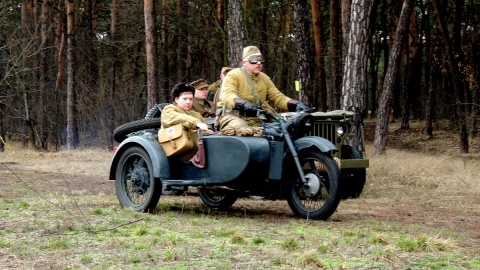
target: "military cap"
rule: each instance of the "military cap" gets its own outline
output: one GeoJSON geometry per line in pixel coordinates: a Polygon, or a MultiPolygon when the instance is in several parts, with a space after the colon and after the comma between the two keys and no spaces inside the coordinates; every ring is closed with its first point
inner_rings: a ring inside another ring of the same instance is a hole
{"type": "Polygon", "coordinates": [[[209,85],[208,82],[204,79],[199,79],[195,81],[190,84],[194,87],[196,88],[194,89],[200,89],[206,87],[210,86],[209,85]]]}
{"type": "Polygon", "coordinates": [[[260,50],[255,46],[250,46],[243,48],[243,54],[242,59],[245,59],[250,56],[254,54],[261,54],[260,50]]]}
{"type": "Polygon", "coordinates": [[[221,70],[221,74],[225,75],[234,68],[230,67],[223,67],[221,70]]]}

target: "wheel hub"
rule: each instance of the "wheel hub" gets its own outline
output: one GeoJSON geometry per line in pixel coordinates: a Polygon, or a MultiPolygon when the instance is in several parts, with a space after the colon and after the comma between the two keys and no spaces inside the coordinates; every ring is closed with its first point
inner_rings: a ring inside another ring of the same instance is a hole
{"type": "Polygon", "coordinates": [[[321,188],[321,181],[319,176],[313,173],[308,173],[305,176],[305,180],[306,178],[307,182],[304,186],[304,191],[306,196],[308,197],[312,197],[316,195],[317,195],[321,188]]]}
{"type": "Polygon", "coordinates": [[[131,175],[131,179],[133,190],[134,192],[139,194],[142,195],[146,192],[149,186],[149,176],[148,171],[144,168],[140,168],[142,169],[137,169],[133,171],[131,175]]]}

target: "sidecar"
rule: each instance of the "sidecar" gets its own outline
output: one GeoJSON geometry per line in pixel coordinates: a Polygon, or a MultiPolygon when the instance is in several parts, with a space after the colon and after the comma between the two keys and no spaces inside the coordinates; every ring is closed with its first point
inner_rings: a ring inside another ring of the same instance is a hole
{"type": "Polygon", "coordinates": [[[190,163],[186,163],[167,156],[157,139],[157,130],[144,130],[139,134],[126,138],[118,147],[112,160],[109,177],[116,182],[117,197],[123,207],[131,208],[136,211],[153,212],[162,193],[162,185],[167,190],[174,188],[193,186],[198,188],[200,197],[207,206],[223,208],[231,206],[242,193],[268,197],[272,195],[271,189],[280,190],[282,186],[290,206],[297,216],[315,219],[326,219],[334,212],[338,204],[340,196],[338,191],[340,174],[338,167],[330,156],[330,153],[336,151],[336,147],[329,141],[320,137],[306,136],[295,141],[295,145],[301,157],[300,162],[303,166],[306,184],[299,185],[297,168],[285,142],[262,137],[250,137],[211,135],[203,137],[206,159],[205,168],[199,168],[190,163]],[[303,200],[318,200],[318,205],[312,207],[303,200]]]}

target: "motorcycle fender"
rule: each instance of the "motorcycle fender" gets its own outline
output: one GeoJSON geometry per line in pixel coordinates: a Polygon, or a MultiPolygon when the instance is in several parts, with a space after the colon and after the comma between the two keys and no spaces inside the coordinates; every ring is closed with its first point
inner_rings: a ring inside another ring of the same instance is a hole
{"type": "Polygon", "coordinates": [[[322,137],[314,136],[305,136],[294,141],[294,144],[297,151],[308,148],[313,147],[315,147],[319,149],[322,153],[326,153],[327,152],[332,151],[336,152],[338,150],[334,144],[330,141],[322,137]]]}
{"type": "Polygon", "coordinates": [[[109,177],[110,180],[114,180],[116,172],[118,161],[125,150],[133,146],[137,146],[141,147],[146,150],[152,162],[153,166],[153,172],[155,178],[170,178],[170,171],[169,162],[167,157],[163,149],[160,144],[155,138],[151,138],[144,136],[133,136],[126,139],[118,146],[114,156],[111,163],[109,177]]]}

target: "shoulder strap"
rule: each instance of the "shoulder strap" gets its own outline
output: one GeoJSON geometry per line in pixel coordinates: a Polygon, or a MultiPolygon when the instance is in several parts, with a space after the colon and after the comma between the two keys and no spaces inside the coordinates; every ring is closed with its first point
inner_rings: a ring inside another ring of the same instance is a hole
{"type": "Polygon", "coordinates": [[[246,71],[245,67],[242,67],[241,70],[245,76],[251,88],[253,97],[254,97],[256,107],[257,106],[261,105],[259,103],[258,94],[251,78],[250,74],[246,71]]]}

